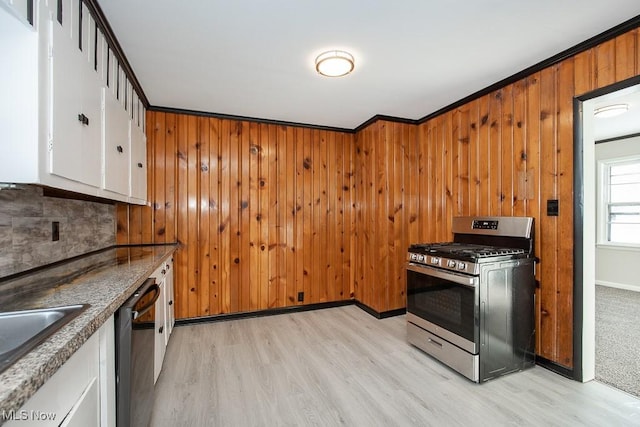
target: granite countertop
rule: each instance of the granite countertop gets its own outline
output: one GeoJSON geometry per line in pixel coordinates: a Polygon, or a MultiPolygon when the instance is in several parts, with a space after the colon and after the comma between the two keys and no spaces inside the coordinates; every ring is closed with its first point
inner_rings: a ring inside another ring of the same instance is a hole
{"type": "Polygon", "coordinates": [[[77,304],[90,304],[90,307],[0,374],[0,414],[19,409],[132,294],[175,249],[177,245],[137,246],[115,247],[65,262],[14,278],[0,280],[0,306],[2,312],[29,309],[63,306],[77,304]]]}

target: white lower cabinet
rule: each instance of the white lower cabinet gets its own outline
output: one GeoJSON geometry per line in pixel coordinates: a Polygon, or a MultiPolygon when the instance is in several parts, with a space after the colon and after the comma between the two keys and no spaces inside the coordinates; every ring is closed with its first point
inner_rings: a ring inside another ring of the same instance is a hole
{"type": "Polygon", "coordinates": [[[166,275],[165,278],[166,306],[165,313],[166,337],[166,344],[168,344],[169,338],[172,332],[175,323],[174,302],[174,287],[173,264],[173,257],[164,262],[165,264],[166,275]]]}
{"type": "Polygon", "coordinates": [[[161,371],[165,353],[166,344],[165,307],[166,296],[165,298],[166,285],[163,274],[162,279],[156,277],[156,282],[160,288],[160,294],[155,304],[155,331],[154,354],[154,383],[156,383],[161,371]]]}
{"type": "Polygon", "coordinates": [[[109,336],[113,337],[113,316],[99,330],[93,334],[19,410],[12,414],[11,419],[4,425],[10,427],[43,426],[64,426],[103,427],[115,425],[115,388],[102,387],[110,381],[115,381],[115,367],[113,355],[105,360],[101,354],[112,354],[116,351],[112,345],[110,349],[103,347],[113,344],[113,339],[109,342],[100,338],[109,336]],[[103,420],[113,420],[113,422],[106,422],[103,420]]]}
{"type": "Polygon", "coordinates": [[[98,426],[100,425],[98,378],[93,378],[90,383],[64,420],[60,425],[62,427],[75,427],[98,426]]]}
{"type": "Polygon", "coordinates": [[[155,304],[155,332],[154,355],[154,384],[160,375],[166,350],[175,320],[174,313],[173,292],[173,259],[169,258],[161,264],[151,277],[155,279],[160,288],[160,294],[158,299],[155,304]]]}
{"type": "Polygon", "coordinates": [[[99,384],[100,400],[100,415],[101,419],[100,423],[101,427],[116,427],[116,395],[115,342],[115,331],[114,316],[111,316],[103,326],[98,330],[99,346],[99,374],[100,380],[99,384]]]}

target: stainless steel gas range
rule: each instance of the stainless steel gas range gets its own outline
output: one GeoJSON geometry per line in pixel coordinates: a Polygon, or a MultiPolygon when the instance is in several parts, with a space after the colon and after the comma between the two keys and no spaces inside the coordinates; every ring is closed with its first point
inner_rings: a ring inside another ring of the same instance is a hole
{"type": "Polygon", "coordinates": [[[409,342],[475,382],[482,382],[507,373],[533,366],[535,353],[535,329],[534,316],[535,268],[533,228],[533,217],[455,217],[452,224],[453,242],[416,244],[409,247],[407,269],[407,330],[409,342]]]}

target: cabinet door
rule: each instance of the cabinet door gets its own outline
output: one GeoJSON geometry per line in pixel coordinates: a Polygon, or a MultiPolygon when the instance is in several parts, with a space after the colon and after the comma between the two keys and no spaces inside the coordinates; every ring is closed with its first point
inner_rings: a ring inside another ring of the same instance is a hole
{"type": "Polygon", "coordinates": [[[144,201],[146,201],[147,195],[147,177],[146,154],[146,136],[141,127],[136,124],[135,121],[131,121],[131,128],[131,197],[144,201]]]}
{"type": "MultiPolygon", "coordinates": [[[[2,86],[0,100],[0,126],[2,138],[0,144],[3,154],[0,158],[0,182],[32,182],[37,179],[38,119],[38,33],[30,29],[2,7],[0,7],[0,57],[5,65],[0,66],[0,80],[2,86]]],[[[42,25],[46,28],[46,22],[42,25]]]]}
{"type": "Polygon", "coordinates": [[[97,378],[94,378],[61,424],[60,427],[100,427],[100,420],[98,384],[97,378]]]}
{"type": "Polygon", "coordinates": [[[90,65],[80,50],[78,44],[77,28],[72,25],[73,17],[71,12],[74,1],[62,1],[62,25],[55,16],[50,21],[49,89],[50,157],[49,172],[53,174],[97,187],[100,186],[101,157],[100,124],[101,95],[98,74],[90,65]]]}
{"type": "Polygon", "coordinates": [[[82,177],[82,164],[81,138],[83,123],[78,116],[81,112],[80,100],[82,87],[81,76],[79,69],[80,63],[78,55],[73,50],[78,48],[73,46],[71,36],[71,25],[64,27],[53,16],[50,22],[51,27],[51,54],[49,58],[49,70],[51,74],[49,82],[50,112],[49,110],[51,148],[50,157],[50,172],[64,177],[80,181],[82,177]]]}
{"type": "Polygon", "coordinates": [[[165,312],[166,322],[165,320],[166,328],[165,343],[168,344],[169,339],[172,332],[175,321],[174,306],[174,285],[173,262],[173,258],[167,260],[165,264],[166,273],[165,280],[166,306],[166,314],[165,312]]]}
{"type": "Polygon", "coordinates": [[[103,129],[103,179],[102,186],[104,189],[125,195],[129,195],[129,189],[131,148],[129,135],[130,121],[127,113],[122,105],[115,98],[113,94],[109,89],[102,88],[103,108],[103,121],[102,125],[103,129]]]}
{"type": "Polygon", "coordinates": [[[98,331],[99,345],[99,384],[101,427],[115,427],[116,423],[116,382],[115,359],[116,344],[115,343],[115,332],[114,315],[111,315],[109,318],[98,331]]]}
{"type": "Polygon", "coordinates": [[[83,126],[81,135],[82,157],[81,161],[82,165],[83,177],[82,182],[97,187],[101,184],[101,158],[102,144],[101,133],[102,112],[101,114],[102,85],[98,74],[85,60],[81,54],[83,91],[81,101],[81,110],[83,115],[94,118],[88,125],[83,126]]]}
{"type": "MultiPolygon", "coordinates": [[[[92,384],[98,385],[95,380],[99,377],[99,344],[98,335],[94,334],[88,341],[84,343],[34,395],[23,405],[18,414],[27,416],[26,420],[19,417],[2,425],[9,427],[56,427],[76,408],[84,414],[88,408],[99,421],[100,414],[99,393],[90,390],[92,384]],[[37,413],[39,417],[32,416],[37,413]]],[[[82,424],[89,426],[99,425],[98,423],[82,424]]]]}
{"type": "Polygon", "coordinates": [[[165,309],[166,303],[165,294],[166,284],[164,279],[164,275],[155,278],[160,288],[159,297],[155,304],[155,331],[154,354],[154,385],[160,374],[164,357],[166,344],[165,339],[166,332],[165,329],[165,309]]]}

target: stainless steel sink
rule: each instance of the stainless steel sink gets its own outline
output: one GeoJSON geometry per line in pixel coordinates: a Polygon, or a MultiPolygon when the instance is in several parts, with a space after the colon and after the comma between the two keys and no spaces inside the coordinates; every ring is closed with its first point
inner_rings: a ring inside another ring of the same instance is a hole
{"type": "Polygon", "coordinates": [[[42,342],[90,306],[85,304],[83,305],[76,305],[0,313],[0,372],[5,369],[42,342]]]}

